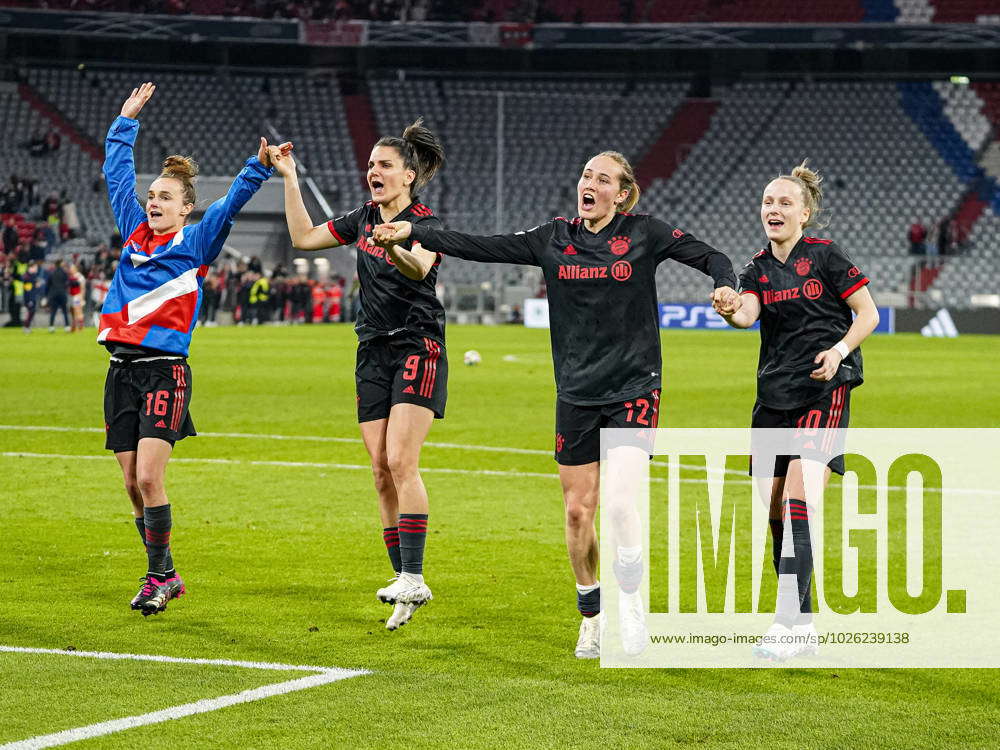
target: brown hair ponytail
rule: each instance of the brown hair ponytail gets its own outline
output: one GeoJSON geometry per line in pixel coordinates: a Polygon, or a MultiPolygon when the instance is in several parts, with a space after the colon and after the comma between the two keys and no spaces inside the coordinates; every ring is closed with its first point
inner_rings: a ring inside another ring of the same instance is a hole
{"type": "Polygon", "coordinates": [[[192,158],[179,155],[171,155],[164,160],[160,177],[167,177],[179,180],[182,185],[183,202],[193,204],[197,201],[193,182],[199,171],[198,165],[192,158]]]}
{"type": "Polygon", "coordinates": [[[386,136],[379,139],[374,146],[392,146],[401,154],[405,168],[414,171],[416,176],[410,188],[410,196],[415,196],[433,177],[443,164],[445,159],[443,146],[435,134],[423,125],[423,117],[418,117],[415,121],[404,129],[402,137],[386,136]]]}

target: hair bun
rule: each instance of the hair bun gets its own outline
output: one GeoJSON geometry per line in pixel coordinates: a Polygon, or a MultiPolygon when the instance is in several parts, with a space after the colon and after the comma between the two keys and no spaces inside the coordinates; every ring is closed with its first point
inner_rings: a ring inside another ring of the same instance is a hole
{"type": "Polygon", "coordinates": [[[797,166],[792,170],[791,175],[800,179],[811,189],[818,189],[823,179],[821,175],[808,167],[808,159],[805,159],[797,166]]]}
{"type": "Polygon", "coordinates": [[[179,155],[170,155],[164,160],[162,168],[162,176],[173,177],[184,180],[190,180],[199,174],[199,166],[192,158],[179,155]]]}

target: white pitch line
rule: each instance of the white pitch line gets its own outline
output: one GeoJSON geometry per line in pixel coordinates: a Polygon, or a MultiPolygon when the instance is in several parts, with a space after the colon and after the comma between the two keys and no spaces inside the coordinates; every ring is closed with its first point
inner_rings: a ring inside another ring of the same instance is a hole
{"type": "Polygon", "coordinates": [[[278,671],[306,671],[315,673],[309,676],[262,686],[236,693],[174,706],[154,712],[111,720],[0,745],[0,750],[33,750],[57,746],[202,713],[315,687],[350,678],[370,674],[368,670],[350,670],[339,668],[216,659],[199,659],[152,655],[81,651],[67,651],[52,649],[0,646],[0,652],[63,655],[111,660],[129,660],[232,667],[278,671]]]}
{"type": "MultiPolygon", "coordinates": [[[[371,467],[367,465],[311,462],[272,461],[208,458],[172,458],[171,463],[268,466],[295,468],[317,468],[370,471],[371,467]]],[[[483,469],[421,468],[420,473],[431,473],[519,478],[540,478],[559,480],[560,475],[553,473],[491,470],[483,469]]],[[[0,458],[19,458],[108,461],[108,455],[63,454],[55,454],[20,452],[1,452],[0,458]]],[[[965,488],[953,488],[948,490],[949,494],[957,495],[988,496],[1000,496],[1000,491],[965,488]]],[[[875,490],[907,490],[902,486],[859,485],[858,489],[875,490]]],[[[684,484],[704,484],[705,480],[698,478],[681,478],[677,481],[684,484]]],[[[744,478],[729,484],[744,485],[753,484],[751,479],[744,478]]],[[[650,481],[656,483],[667,483],[668,479],[660,477],[650,477],[650,481]]],[[[742,477],[747,476],[739,472],[742,477]]]]}
{"type": "MultiPolygon", "coordinates": [[[[272,461],[199,458],[173,458],[170,462],[203,463],[301,468],[320,468],[369,471],[371,467],[367,465],[313,462],[272,461]]],[[[559,475],[550,473],[491,470],[475,470],[444,468],[421,468],[420,472],[464,475],[559,479],[559,475]]],[[[361,439],[321,436],[297,436],[243,433],[198,433],[203,436],[355,443],[362,443],[361,439]]],[[[552,456],[550,451],[519,448],[427,442],[427,446],[468,450],[476,450],[552,456]]],[[[12,457],[58,459],[103,460],[106,456],[34,453],[13,451],[0,453],[0,457],[12,457]]],[[[0,430],[23,431],[86,432],[105,432],[98,428],[84,428],[72,427],[0,425],[0,430]]],[[[725,469],[679,464],[679,468],[702,470],[709,474],[734,476],[744,478],[734,484],[751,484],[745,472],[725,469]]],[[[1000,491],[969,488],[953,488],[948,492],[955,495],[990,496],[1000,496],[1000,491]]],[[[874,490],[906,490],[904,486],[861,485],[857,489],[874,490]]],[[[657,467],[666,468],[669,464],[654,459],[652,464],[657,467]]],[[[702,483],[701,479],[681,479],[681,483],[702,483]]],[[[653,482],[665,482],[663,478],[653,477],[653,482]]]]}
{"type": "MultiPolygon", "coordinates": [[[[308,435],[291,435],[225,432],[198,432],[199,436],[210,437],[264,440],[343,443],[364,445],[360,438],[308,435]]],[[[536,449],[437,442],[430,441],[424,443],[425,446],[450,449],[551,456],[553,451],[536,449]]],[[[0,425],[0,430],[11,431],[38,431],[61,432],[104,433],[102,428],[23,425],[0,425]]]]}
{"type": "MultiPolygon", "coordinates": [[[[171,458],[170,464],[179,463],[233,465],[268,466],[298,468],[321,468],[330,469],[371,471],[371,465],[313,462],[275,461],[226,459],[218,458],[181,458],[171,458]]],[[[551,473],[492,470],[483,469],[479,470],[447,468],[422,468],[420,473],[431,473],[522,478],[535,478],[558,479],[560,475],[551,473]]],[[[59,459],[66,460],[109,460],[108,455],[64,454],[57,454],[9,451],[0,453],[0,457],[9,458],[59,459]]]]}

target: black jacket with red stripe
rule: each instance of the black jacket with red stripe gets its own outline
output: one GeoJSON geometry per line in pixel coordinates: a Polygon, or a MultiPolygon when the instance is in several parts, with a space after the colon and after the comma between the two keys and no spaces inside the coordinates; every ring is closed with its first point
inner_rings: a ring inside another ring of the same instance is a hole
{"type": "Polygon", "coordinates": [[[794,247],[785,262],[777,261],[769,247],[760,251],[749,261],[740,274],[740,292],[757,296],[761,304],[760,327],[761,341],[757,379],[757,402],[774,409],[793,409],[812,402],[844,384],[859,385],[863,382],[862,359],[860,348],[854,350],[842,363],[834,378],[826,382],[810,379],[810,373],[818,366],[813,362],[817,354],[835,345],[846,333],[854,320],[846,299],[870,282],[836,242],[804,236],[794,247]]]}
{"type": "MultiPolygon", "coordinates": [[[[360,341],[382,336],[391,336],[406,332],[445,343],[445,311],[435,291],[440,255],[424,280],[412,280],[400,273],[385,250],[371,241],[373,227],[383,223],[378,206],[369,200],[364,205],[345,215],[328,222],[328,229],[341,245],[354,244],[356,249],[361,305],[355,328],[360,341]]],[[[415,201],[396,216],[392,221],[407,221],[436,229],[444,227],[442,223],[423,203],[415,201]]],[[[409,240],[400,244],[408,250],[411,245],[409,240]]]]}

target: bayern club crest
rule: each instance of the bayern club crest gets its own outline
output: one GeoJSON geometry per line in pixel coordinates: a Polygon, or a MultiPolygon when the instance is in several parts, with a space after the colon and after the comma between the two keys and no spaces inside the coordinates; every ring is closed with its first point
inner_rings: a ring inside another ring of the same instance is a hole
{"type": "Polygon", "coordinates": [[[610,249],[613,254],[618,256],[623,255],[629,250],[631,238],[625,235],[612,237],[608,242],[610,249]]]}
{"type": "Polygon", "coordinates": [[[801,276],[806,276],[810,273],[812,262],[810,258],[803,257],[795,261],[794,266],[796,273],[801,276]]]}

